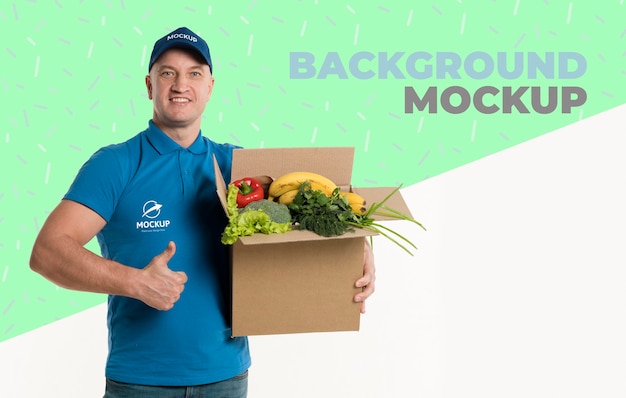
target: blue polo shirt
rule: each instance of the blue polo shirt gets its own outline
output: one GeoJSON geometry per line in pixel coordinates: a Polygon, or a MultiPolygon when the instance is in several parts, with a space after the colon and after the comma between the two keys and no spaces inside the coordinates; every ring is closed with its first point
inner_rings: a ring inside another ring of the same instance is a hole
{"type": "Polygon", "coordinates": [[[214,154],[226,179],[230,177],[233,145],[215,143],[200,134],[189,148],[179,146],[150,121],[147,129],[125,142],[101,148],[83,165],[65,197],[89,207],[106,220],[107,224],[97,235],[103,257],[137,268],[143,268],[173,240],[176,244],[176,253],[169,263],[171,270],[185,272],[189,277],[180,299],[170,311],[158,311],[135,299],[118,296],[108,296],[109,353],[106,366],[106,377],[121,382],[150,385],[199,385],[227,379],[243,372],[251,365],[247,338],[230,338],[229,318],[230,302],[229,267],[226,248],[219,239],[227,221],[217,196],[213,160],[214,154]]]}

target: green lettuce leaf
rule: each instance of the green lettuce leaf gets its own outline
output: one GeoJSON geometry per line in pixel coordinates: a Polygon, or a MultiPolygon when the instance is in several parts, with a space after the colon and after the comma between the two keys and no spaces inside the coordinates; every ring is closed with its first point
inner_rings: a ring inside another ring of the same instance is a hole
{"type": "Polygon", "coordinates": [[[240,236],[248,236],[257,233],[262,233],[266,234],[275,233],[284,233],[290,230],[291,223],[278,223],[271,221],[270,216],[262,210],[251,210],[240,213],[238,210],[236,200],[238,192],[238,188],[229,183],[227,197],[227,208],[229,221],[222,234],[221,242],[226,245],[231,245],[235,243],[240,236]]]}

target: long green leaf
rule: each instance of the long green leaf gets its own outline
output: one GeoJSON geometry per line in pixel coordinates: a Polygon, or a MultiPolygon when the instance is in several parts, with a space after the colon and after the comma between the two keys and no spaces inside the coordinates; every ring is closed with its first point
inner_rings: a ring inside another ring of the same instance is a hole
{"type": "Polygon", "coordinates": [[[388,239],[394,243],[408,253],[409,255],[414,256],[414,255],[412,252],[399,242],[388,234],[381,230],[376,231],[381,234],[380,235],[388,239]]]}
{"type": "MultiPolygon", "coordinates": [[[[398,241],[389,234],[384,231],[385,230],[400,238],[409,244],[412,248],[419,249],[412,242],[400,234],[393,230],[387,227],[383,226],[379,224],[373,224],[365,226],[350,222],[347,224],[353,225],[360,228],[369,230],[375,232],[388,239],[394,243],[412,256],[413,256],[413,253],[398,241]]],[[[372,237],[369,238],[372,239],[372,237]]]]}
{"type": "Polygon", "coordinates": [[[386,206],[382,206],[387,212],[377,211],[373,214],[404,220],[409,221],[416,224],[426,231],[426,228],[419,222],[411,217],[408,216],[394,209],[390,208],[386,206]]]}
{"type": "Polygon", "coordinates": [[[390,228],[378,223],[375,223],[374,226],[380,229],[381,228],[386,230],[405,241],[406,242],[414,248],[417,249],[417,246],[408,239],[399,233],[390,228]]]}

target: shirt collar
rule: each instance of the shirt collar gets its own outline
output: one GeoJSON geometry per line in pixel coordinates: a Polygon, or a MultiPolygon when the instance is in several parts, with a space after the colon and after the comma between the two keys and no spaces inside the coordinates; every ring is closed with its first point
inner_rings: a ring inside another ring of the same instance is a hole
{"type": "Polygon", "coordinates": [[[148,129],[146,130],[147,138],[150,143],[158,153],[162,155],[176,151],[176,150],[185,149],[195,154],[207,153],[208,149],[205,141],[202,137],[201,131],[199,131],[198,135],[192,144],[187,148],[183,148],[160,129],[150,119],[148,129]]]}

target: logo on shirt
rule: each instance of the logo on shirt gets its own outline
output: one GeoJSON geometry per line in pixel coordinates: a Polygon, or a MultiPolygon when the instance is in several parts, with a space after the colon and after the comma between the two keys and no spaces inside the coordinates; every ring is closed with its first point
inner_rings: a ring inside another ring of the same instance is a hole
{"type": "Polygon", "coordinates": [[[143,211],[142,218],[146,217],[150,219],[154,219],[160,215],[160,211],[163,205],[158,203],[154,200],[148,200],[143,206],[143,211]]]}
{"type": "Polygon", "coordinates": [[[143,232],[160,232],[164,231],[170,224],[170,220],[161,220],[157,218],[160,216],[163,205],[159,203],[155,200],[148,200],[143,204],[141,216],[142,220],[136,222],[136,229],[140,230],[143,232]]]}

